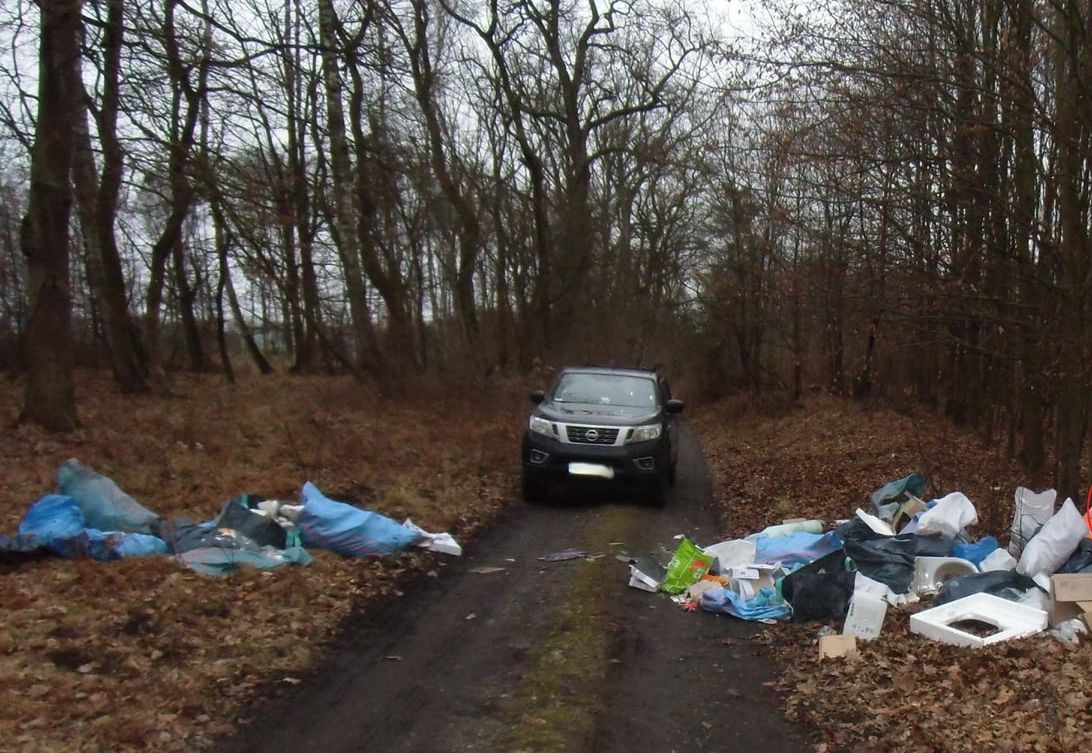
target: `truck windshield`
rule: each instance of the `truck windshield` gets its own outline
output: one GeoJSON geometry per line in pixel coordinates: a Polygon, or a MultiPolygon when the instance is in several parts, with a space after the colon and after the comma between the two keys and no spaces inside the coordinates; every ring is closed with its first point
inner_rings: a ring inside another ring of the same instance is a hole
{"type": "Polygon", "coordinates": [[[567,373],[562,376],[553,394],[553,400],[557,402],[594,404],[656,409],[656,385],[653,379],[627,375],[584,373],[567,373]]]}

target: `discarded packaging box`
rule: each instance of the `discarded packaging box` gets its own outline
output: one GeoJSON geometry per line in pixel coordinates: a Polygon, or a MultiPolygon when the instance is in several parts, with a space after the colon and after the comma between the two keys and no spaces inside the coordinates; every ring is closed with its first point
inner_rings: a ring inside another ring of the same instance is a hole
{"type": "Polygon", "coordinates": [[[928,638],[955,645],[975,648],[1042,632],[1047,626],[1049,615],[1044,611],[985,593],[978,593],[915,614],[910,617],[910,631],[928,638]],[[957,627],[958,623],[973,622],[997,628],[995,633],[985,636],[979,636],[957,627]]]}
{"type": "Polygon", "coordinates": [[[856,636],[852,635],[827,635],[819,638],[819,651],[820,659],[829,658],[842,658],[842,657],[854,659],[858,656],[856,636]]]}
{"type": "Polygon", "coordinates": [[[666,576],[666,569],[662,566],[649,554],[632,561],[630,565],[630,576],[629,586],[651,592],[658,592],[666,576]]]}
{"type": "Polygon", "coordinates": [[[886,614],[887,602],[883,599],[870,594],[857,592],[852,597],[846,614],[846,618],[843,628],[843,634],[858,637],[864,640],[870,640],[878,636],[882,630],[883,622],[886,614]]]}
{"type": "Polygon", "coordinates": [[[782,566],[771,564],[751,564],[733,568],[726,573],[731,582],[732,589],[748,600],[753,599],[758,592],[764,587],[774,588],[777,573],[782,566]]]}
{"type": "Polygon", "coordinates": [[[1092,629],[1092,573],[1081,573],[1077,574],[1053,574],[1050,579],[1051,591],[1050,624],[1052,628],[1069,619],[1081,618],[1090,629],[1092,629]]]}

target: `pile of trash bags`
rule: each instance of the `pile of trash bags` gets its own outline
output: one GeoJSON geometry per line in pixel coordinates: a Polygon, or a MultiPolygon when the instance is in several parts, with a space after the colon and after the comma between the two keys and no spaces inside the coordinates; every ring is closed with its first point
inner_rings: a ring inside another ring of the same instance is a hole
{"type": "Polygon", "coordinates": [[[871,495],[872,513],[858,507],[852,516],[827,528],[818,520],[789,520],[745,537],[701,546],[683,536],[668,564],[663,567],[653,555],[624,559],[630,566],[630,586],[652,592],[665,592],[684,609],[705,611],[752,621],[844,620],[843,634],[868,640],[880,634],[888,605],[900,607],[931,597],[934,608],[911,615],[910,631],[958,645],[979,646],[1052,628],[1064,640],[1088,631],[1092,601],[1092,524],[1069,498],[1055,510],[1056,491],[1037,493],[1022,487],[1015,491],[1015,513],[1006,549],[993,536],[975,537],[971,531],[979,519],[974,504],[960,491],[924,502],[927,480],[917,473],[883,485],[871,495]],[[968,632],[959,628],[969,620],[985,624],[985,631],[968,632]]]}
{"type": "Polygon", "coordinates": [[[266,569],[288,564],[307,565],[313,560],[307,548],[327,549],[347,557],[388,556],[413,546],[458,556],[463,550],[450,534],[426,532],[408,519],[401,524],[376,512],[327,498],[312,482],[304,483],[298,505],[245,493],[223,504],[217,517],[200,523],[181,517],[162,518],[140,504],[108,478],[70,458],[58,469],[58,492],[44,496],[28,509],[15,536],[0,534],[0,554],[9,558],[42,556],[85,557],[108,561],[129,557],[169,556],[195,571],[206,574],[225,574],[245,566],[266,569]]]}

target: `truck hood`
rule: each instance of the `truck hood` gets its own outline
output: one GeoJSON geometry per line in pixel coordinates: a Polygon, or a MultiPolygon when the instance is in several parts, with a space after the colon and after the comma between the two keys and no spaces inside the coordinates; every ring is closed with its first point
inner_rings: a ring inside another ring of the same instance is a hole
{"type": "Polygon", "coordinates": [[[537,414],[546,419],[566,423],[594,424],[608,426],[630,426],[656,422],[658,418],[658,411],[650,411],[646,408],[588,403],[562,403],[548,401],[540,404],[536,410],[537,414]]]}

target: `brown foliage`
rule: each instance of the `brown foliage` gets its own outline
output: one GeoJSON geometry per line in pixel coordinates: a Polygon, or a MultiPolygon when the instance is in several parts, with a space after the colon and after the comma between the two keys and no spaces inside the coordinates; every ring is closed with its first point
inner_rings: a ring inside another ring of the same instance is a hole
{"type": "MultiPolygon", "coordinates": [[[[193,750],[234,727],[245,704],[270,681],[290,683],[312,662],[352,610],[378,596],[396,597],[395,581],[407,571],[443,567],[442,556],[415,552],[383,560],[349,560],[314,550],[315,562],[308,568],[285,567],[271,572],[246,571],[227,577],[201,577],[162,558],[109,563],[47,559],[0,571],[0,603],[5,606],[0,635],[0,727],[5,749],[31,751],[193,750]]],[[[23,426],[10,430],[0,441],[5,483],[0,492],[0,530],[13,533],[28,506],[55,487],[54,471],[66,457],[75,457],[111,478],[147,507],[164,516],[178,513],[200,521],[215,517],[222,502],[244,492],[296,502],[303,481],[312,480],[329,495],[358,502],[397,519],[408,516],[428,530],[446,530],[463,539],[513,497],[517,417],[506,412],[508,391],[487,410],[476,410],[473,394],[434,387],[414,400],[382,401],[349,378],[254,377],[233,390],[214,377],[188,376],[178,382],[171,399],[117,395],[103,374],[79,375],[83,427],[64,437],[23,426]]],[[[17,384],[3,383],[6,405],[14,407],[17,384]]]]}

